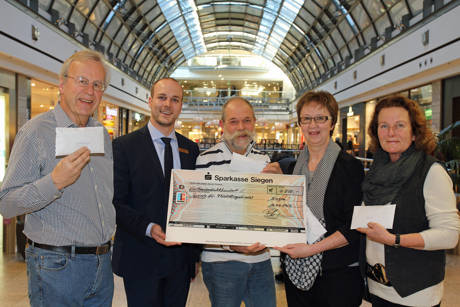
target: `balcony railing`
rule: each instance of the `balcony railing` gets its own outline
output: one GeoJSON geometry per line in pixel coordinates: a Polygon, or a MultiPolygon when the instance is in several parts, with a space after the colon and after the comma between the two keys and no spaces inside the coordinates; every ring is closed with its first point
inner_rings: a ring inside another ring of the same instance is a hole
{"type": "Polygon", "coordinates": [[[247,93],[237,90],[231,91],[229,96],[228,90],[220,90],[212,93],[212,95],[206,95],[201,91],[185,91],[183,101],[183,110],[190,110],[219,111],[227,100],[234,96],[240,96],[248,100],[254,108],[256,112],[259,111],[289,111],[289,98],[282,98],[282,92],[276,92],[270,91],[261,92],[256,95],[242,95],[247,93]]]}
{"type": "MultiPolygon", "coordinates": [[[[254,148],[268,153],[272,152],[283,151],[288,152],[292,152],[296,154],[301,151],[301,144],[280,144],[276,142],[271,142],[271,139],[266,142],[258,143],[254,145],[254,148]]],[[[201,141],[198,144],[201,151],[207,150],[221,140],[207,138],[199,140],[201,141]]]]}

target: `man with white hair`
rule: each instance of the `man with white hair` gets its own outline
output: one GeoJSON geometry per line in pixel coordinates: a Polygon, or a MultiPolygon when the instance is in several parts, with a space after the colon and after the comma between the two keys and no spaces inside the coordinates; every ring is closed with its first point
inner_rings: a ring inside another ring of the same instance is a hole
{"type": "Polygon", "coordinates": [[[8,168],[0,192],[0,213],[6,218],[26,214],[24,234],[29,238],[26,253],[29,297],[31,306],[111,306],[113,294],[113,276],[111,268],[110,240],[115,230],[115,211],[112,204],[113,190],[113,175],[112,148],[108,132],[104,129],[104,155],[90,156],[90,149],[83,147],[64,157],[56,157],[56,128],[103,127],[100,123],[91,117],[97,108],[107,85],[107,73],[102,55],[93,51],[80,51],[68,58],[62,66],[59,85],[60,101],[55,109],[42,114],[29,121],[19,130],[11,153],[8,168]]]}
{"type": "MultiPolygon", "coordinates": [[[[213,307],[239,307],[244,300],[246,306],[276,307],[276,299],[273,274],[268,248],[258,243],[248,246],[223,246],[207,245],[201,255],[203,278],[209,293],[210,300],[213,307]]],[[[226,102],[222,110],[222,117],[220,124],[223,129],[223,141],[217,144],[199,155],[196,164],[196,170],[228,170],[233,152],[237,153],[255,160],[271,162],[267,155],[253,148],[255,132],[255,116],[251,104],[242,97],[233,97],[226,102]]]]}

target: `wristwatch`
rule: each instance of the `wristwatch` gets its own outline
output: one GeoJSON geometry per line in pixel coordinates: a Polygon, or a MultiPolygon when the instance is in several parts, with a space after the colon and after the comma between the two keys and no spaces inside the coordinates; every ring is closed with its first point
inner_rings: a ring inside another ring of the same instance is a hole
{"type": "Polygon", "coordinates": [[[395,242],[393,246],[393,247],[398,248],[401,246],[400,243],[400,234],[395,234],[395,242]]]}

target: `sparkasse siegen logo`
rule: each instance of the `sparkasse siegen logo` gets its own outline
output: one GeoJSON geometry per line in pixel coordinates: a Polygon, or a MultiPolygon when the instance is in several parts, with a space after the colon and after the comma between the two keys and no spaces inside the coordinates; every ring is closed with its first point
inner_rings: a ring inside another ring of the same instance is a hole
{"type": "Polygon", "coordinates": [[[208,171],[207,175],[206,173],[204,177],[205,179],[206,180],[212,180],[212,176],[208,171]]]}

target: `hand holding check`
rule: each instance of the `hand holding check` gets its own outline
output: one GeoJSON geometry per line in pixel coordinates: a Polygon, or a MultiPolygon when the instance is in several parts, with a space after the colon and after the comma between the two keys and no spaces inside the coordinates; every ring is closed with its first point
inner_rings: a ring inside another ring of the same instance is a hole
{"type": "Polygon", "coordinates": [[[151,228],[151,237],[158,243],[162,245],[167,246],[181,245],[181,243],[179,242],[173,242],[165,241],[166,237],[166,236],[160,225],[156,224],[151,228]]]}

